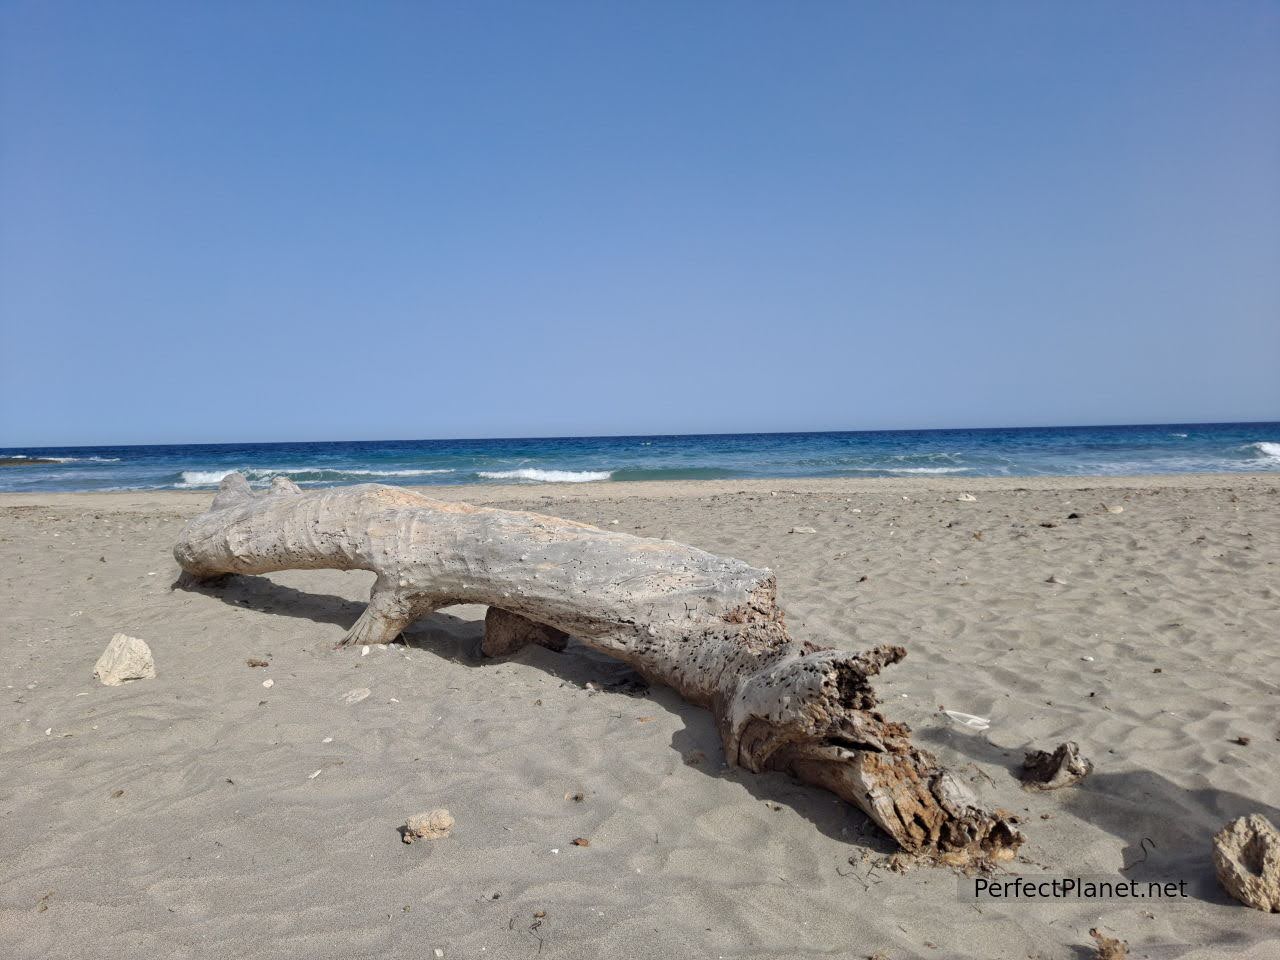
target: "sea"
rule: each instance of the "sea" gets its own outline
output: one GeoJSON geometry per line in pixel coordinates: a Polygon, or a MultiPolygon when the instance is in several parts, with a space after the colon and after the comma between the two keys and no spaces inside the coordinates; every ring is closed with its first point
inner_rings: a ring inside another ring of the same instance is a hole
{"type": "Polygon", "coordinates": [[[51,461],[0,467],[0,491],[111,491],[214,488],[231,471],[243,472],[253,485],[267,485],[274,476],[287,476],[304,487],[375,482],[398,485],[592,483],[743,478],[952,476],[956,477],[1099,476],[1217,472],[1280,473],[1280,422],[1027,428],[446,440],[411,440],[0,448],[0,459],[51,461]]]}

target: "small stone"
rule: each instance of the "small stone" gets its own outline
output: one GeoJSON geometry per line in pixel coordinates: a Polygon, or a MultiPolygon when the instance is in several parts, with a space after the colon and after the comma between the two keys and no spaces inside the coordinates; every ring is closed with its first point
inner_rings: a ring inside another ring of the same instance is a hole
{"type": "Polygon", "coordinates": [[[433,951],[434,956],[437,958],[443,958],[445,954],[444,953],[443,949],[435,948],[433,951]]]}
{"type": "Polygon", "coordinates": [[[976,502],[977,500],[976,496],[968,493],[964,493],[955,499],[959,502],[976,502]]]}
{"type": "Polygon", "coordinates": [[[258,658],[249,658],[246,662],[247,666],[254,668],[264,668],[269,667],[270,663],[266,660],[258,658]]]}
{"type": "Polygon", "coordinates": [[[1107,506],[1106,508],[1109,513],[1114,514],[1118,514],[1123,513],[1124,509],[1123,506],[1117,505],[1112,506],[1107,506]]]}
{"type": "Polygon", "coordinates": [[[1067,581],[1060,578],[1055,574],[1049,576],[1044,582],[1057,585],[1067,585],[1067,581]]]}
{"type": "Polygon", "coordinates": [[[402,830],[402,841],[409,845],[419,839],[436,840],[449,835],[455,823],[454,819],[447,809],[441,808],[410,817],[402,830]]]}
{"type": "Polygon", "coordinates": [[[130,680],[155,678],[157,674],[151,650],[145,642],[140,639],[117,633],[113,637],[94,667],[94,675],[105,685],[119,685],[130,680]]]}
{"type": "Polygon", "coordinates": [[[344,702],[348,704],[354,704],[362,701],[372,695],[370,688],[356,688],[349,691],[340,698],[344,702]]]}
{"type": "Polygon", "coordinates": [[[815,528],[803,526],[798,526],[791,528],[790,533],[795,534],[814,534],[817,532],[815,528]]]}
{"type": "Polygon", "coordinates": [[[590,839],[579,837],[572,840],[573,845],[581,847],[590,847],[590,839]]]}
{"type": "Polygon", "coordinates": [[[265,688],[271,688],[274,684],[274,680],[269,678],[262,682],[262,686],[265,688]]]}
{"type": "Polygon", "coordinates": [[[367,656],[370,652],[370,645],[363,645],[361,649],[361,656],[367,656]]]}
{"type": "Polygon", "coordinates": [[[1258,814],[1240,818],[1225,826],[1213,837],[1213,858],[1218,880],[1228,894],[1248,906],[1266,912],[1280,913],[1280,833],[1268,819],[1258,814]]]}

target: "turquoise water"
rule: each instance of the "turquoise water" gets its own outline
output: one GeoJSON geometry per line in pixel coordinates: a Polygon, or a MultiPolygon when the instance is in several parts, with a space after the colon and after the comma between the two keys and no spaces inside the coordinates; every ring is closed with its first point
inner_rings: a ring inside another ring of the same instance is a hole
{"type": "Polygon", "coordinates": [[[1202,472],[1280,472],[1280,423],[1265,423],[953,430],[520,439],[388,441],[97,447],[0,448],[0,457],[50,458],[56,463],[0,468],[0,491],[72,491],[164,489],[212,489],[227,472],[243,471],[256,486],[276,475],[287,475],[303,486],[375,482],[405,485],[476,483],[615,482],[671,479],[809,477],[1112,475],[1202,472]]]}

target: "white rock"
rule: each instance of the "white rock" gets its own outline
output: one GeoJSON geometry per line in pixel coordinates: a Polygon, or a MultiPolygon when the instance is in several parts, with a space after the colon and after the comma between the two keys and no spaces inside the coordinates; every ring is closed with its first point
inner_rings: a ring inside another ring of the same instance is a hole
{"type": "Polygon", "coordinates": [[[1280,833],[1272,823],[1259,813],[1246,817],[1242,817],[1223,827],[1213,838],[1213,858],[1218,878],[1224,889],[1233,897],[1246,905],[1265,912],[1280,913],[1280,833]]]}
{"type": "Polygon", "coordinates": [[[119,685],[130,680],[155,678],[157,674],[151,650],[145,642],[140,639],[117,633],[113,637],[95,665],[93,674],[105,685],[119,685]]]}
{"type": "Polygon", "coordinates": [[[265,688],[271,688],[274,684],[274,679],[267,679],[262,682],[262,686],[265,688]]]}
{"type": "Polygon", "coordinates": [[[809,527],[798,526],[791,528],[790,533],[797,534],[813,534],[817,532],[815,528],[809,527]]]}

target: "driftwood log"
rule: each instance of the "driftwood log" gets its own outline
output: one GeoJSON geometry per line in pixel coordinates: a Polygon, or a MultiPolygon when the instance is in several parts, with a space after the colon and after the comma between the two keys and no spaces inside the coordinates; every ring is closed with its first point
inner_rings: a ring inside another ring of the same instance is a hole
{"type": "Polygon", "coordinates": [[[1004,816],[981,809],[968,789],[909,739],[909,727],[882,717],[870,679],[906,655],[902,646],[885,646],[856,654],[792,640],[776,603],[773,572],[674,542],[637,537],[555,517],[438,501],[401,488],[370,484],[303,492],[288,479],[276,478],[270,491],[256,495],[241,474],[226,477],[210,509],[186,525],[173,552],[182,569],[194,581],[229,574],[258,574],[297,568],[362,569],[377,574],[368,606],[341,643],[390,643],[417,618],[452,604],[487,604],[484,653],[507,654],[531,642],[561,650],[569,636],[628,663],[649,680],[673,687],[684,699],[713,711],[728,762],[754,772],[780,770],[829,790],[860,808],[906,851],[954,864],[981,864],[1011,858],[1024,838],[1004,816]]]}

